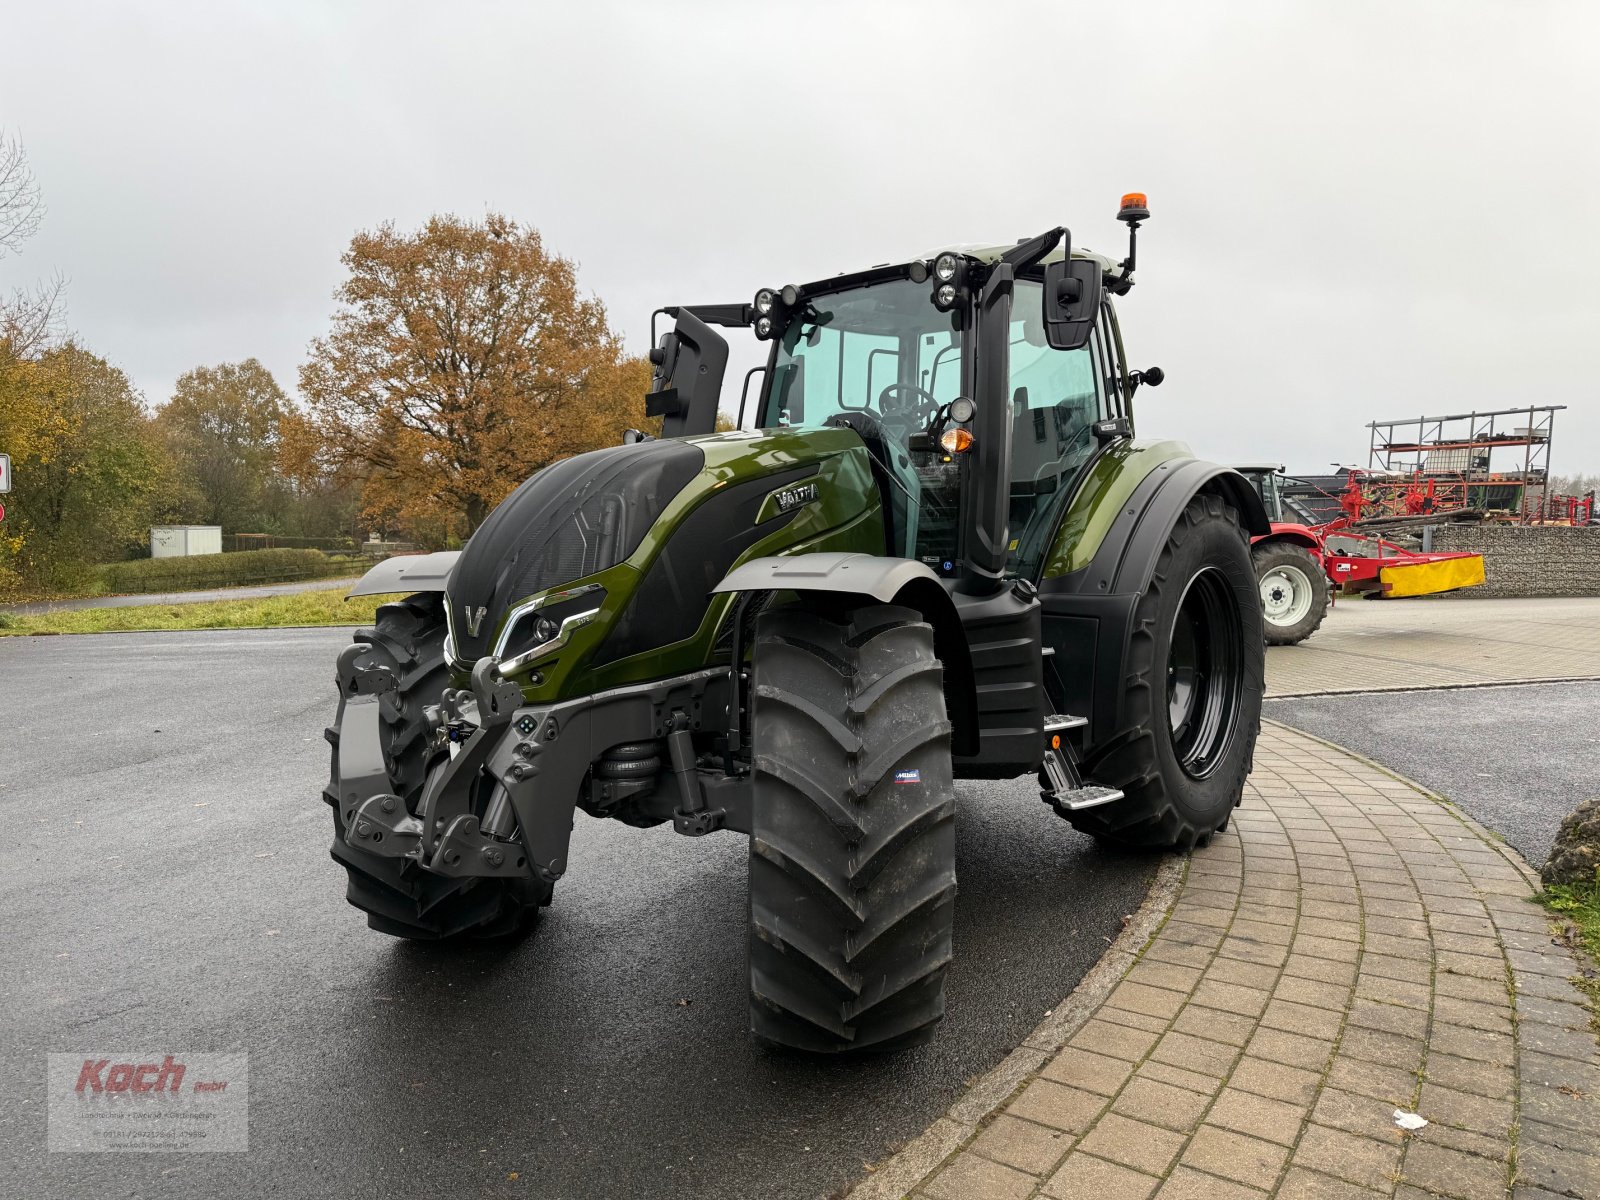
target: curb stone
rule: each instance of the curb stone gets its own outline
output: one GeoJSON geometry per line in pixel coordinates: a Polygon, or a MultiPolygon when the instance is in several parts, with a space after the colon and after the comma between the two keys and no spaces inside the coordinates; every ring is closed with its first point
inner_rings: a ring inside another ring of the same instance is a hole
{"type": "Polygon", "coordinates": [[[1022,1087],[1085,1024],[1136,961],[1139,953],[1166,921],[1187,874],[1187,856],[1166,855],[1158,867],[1147,896],[1097,962],[1062,1002],[1052,1009],[1019,1046],[990,1071],[976,1080],[945,1114],[847,1193],[846,1200],[897,1200],[927,1179],[1022,1087]]]}
{"type": "Polygon", "coordinates": [[[1311,690],[1267,693],[1263,698],[1267,701],[1306,699],[1329,696],[1345,697],[1363,695],[1379,695],[1418,692],[1441,692],[1498,688],[1531,687],[1563,682],[1600,682],[1600,674],[1570,674],[1505,681],[1476,681],[1386,686],[1356,686],[1345,688],[1319,688],[1311,690]]]}

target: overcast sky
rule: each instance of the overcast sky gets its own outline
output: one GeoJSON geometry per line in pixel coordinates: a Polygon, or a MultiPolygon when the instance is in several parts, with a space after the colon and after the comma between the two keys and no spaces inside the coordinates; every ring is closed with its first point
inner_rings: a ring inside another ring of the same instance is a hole
{"type": "Polygon", "coordinates": [[[650,310],[665,303],[746,299],[758,286],[815,278],[954,242],[1013,240],[1064,222],[1078,243],[1121,255],[1118,195],[1144,189],[1154,214],[1141,239],[1139,285],[1119,309],[1134,366],[1162,365],[1167,383],[1140,396],[1140,433],[1176,435],[1217,460],[1278,459],[1303,472],[1365,459],[1370,419],[1560,402],[1553,470],[1600,472],[1595,350],[1600,318],[1600,4],[1519,2],[1241,3],[789,2],[516,3],[57,3],[12,5],[0,27],[0,127],[23,138],[50,211],[24,255],[0,262],[0,287],[64,274],[71,328],[159,404],[191,366],[258,356],[290,390],[309,339],[325,331],[350,234],[389,218],[410,227],[435,211],[502,211],[535,225],[604,302],[634,351],[646,349],[650,310]]]}

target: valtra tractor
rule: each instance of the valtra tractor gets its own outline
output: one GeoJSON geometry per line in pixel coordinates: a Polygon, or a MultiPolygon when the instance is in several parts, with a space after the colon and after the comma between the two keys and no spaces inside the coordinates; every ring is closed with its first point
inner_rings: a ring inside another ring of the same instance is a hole
{"type": "Polygon", "coordinates": [[[1129,254],[1119,264],[1074,247],[1065,228],[1002,248],[959,247],[797,286],[759,289],[750,303],[668,308],[647,408],[663,430],[551,464],[517,487],[457,552],[398,558],[376,565],[351,594],[413,593],[385,606],[338,659],[332,779],[333,855],[348,871],[348,898],[380,932],[415,939],[498,938],[526,928],[565,873],[575,810],[641,827],[669,823],[686,837],[731,830],[748,837],[750,1029],[759,1040],[823,1053],[887,1048],[924,1039],[942,1016],[955,898],[955,779],[1036,777],[1044,802],[1077,828],[1118,846],[1194,846],[1227,826],[1251,766],[1262,696],[1263,634],[1248,537],[1268,530],[1260,499],[1238,472],[1197,460],[1178,442],[1134,440],[1135,391],[1162,374],[1128,369],[1113,300],[1130,290],[1144,196],[1128,195],[1118,216],[1130,225],[1129,254]],[[728,345],[715,327],[747,327],[769,347],[748,429],[713,433],[728,345]]]}

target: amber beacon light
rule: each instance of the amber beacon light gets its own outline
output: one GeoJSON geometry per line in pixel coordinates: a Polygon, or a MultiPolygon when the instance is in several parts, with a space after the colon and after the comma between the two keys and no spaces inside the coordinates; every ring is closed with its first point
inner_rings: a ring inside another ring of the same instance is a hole
{"type": "Polygon", "coordinates": [[[969,450],[974,442],[974,436],[970,431],[964,428],[955,428],[945,431],[942,435],[940,441],[942,447],[948,454],[963,453],[969,450]]]}

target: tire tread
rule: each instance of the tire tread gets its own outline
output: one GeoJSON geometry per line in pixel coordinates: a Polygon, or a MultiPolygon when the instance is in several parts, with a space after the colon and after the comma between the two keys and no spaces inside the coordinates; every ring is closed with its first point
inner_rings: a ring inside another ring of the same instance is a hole
{"type": "Polygon", "coordinates": [[[954,792],[942,682],[930,628],[914,610],[870,603],[838,616],[800,605],[767,611],[758,619],[753,656],[755,811],[750,863],[751,1031],[764,1042],[824,1053],[891,1048],[924,1039],[944,1013],[943,982],[950,958],[954,893],[954,792]],[[918,770],[917,785],[895,784],[897,771],[918,770]]]}

